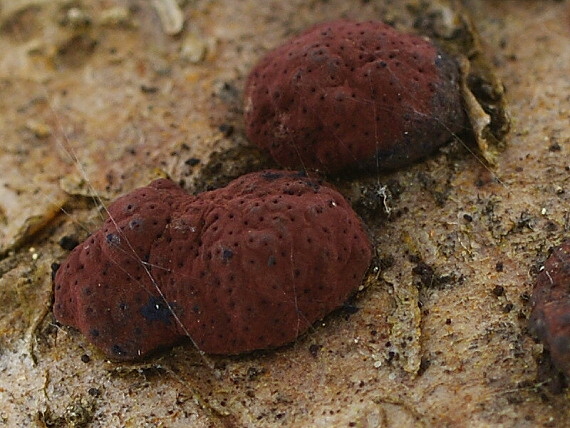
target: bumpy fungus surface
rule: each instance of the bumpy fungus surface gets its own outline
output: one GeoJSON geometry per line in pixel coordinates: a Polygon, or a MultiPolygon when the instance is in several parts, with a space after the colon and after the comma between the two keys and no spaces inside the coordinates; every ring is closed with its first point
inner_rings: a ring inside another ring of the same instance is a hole
{"type": "Polygon", "coordinates": [[[133,359],[189,336],[202,351],[219,354],[234,354],[286,344],[308,329],[311,324],[342,304],[360,284],[371,259],[371,245],[360,221],[341,194],[321,182],[298,173],[269,170],[243,176],[223,188],[195,196],[188,195],[172,181],[161,179],[122,197],[109,206],[110,217],[103,226],[72,251],[56,273],[54,313],[57,320],[80,330],[89,340],[115,359],[133,359]]]}
{"type": "Polygon", "coordinates": [[[369,167],[391,169],[410,163],[432,152],[466,126],[459,86],[459,71],[455,61],[428,41],[418,36],[401,33],[381,22],[357,22],[342,20],[317,25],[267,54],[251,72],[245,87],[245,117],[249,139],[268,151],[282,166],[321,169],[332,173],[347,167],[369,167]]]}
{"type": "Polygon", "coordinates": [[[530,328],[538,337],[549,351],[554,365],[568,376],[570,376],[570,239],[554,249],[537,278],[537,282],[532,295],[532,303],[533,307],[530,319],[530,328]]]}

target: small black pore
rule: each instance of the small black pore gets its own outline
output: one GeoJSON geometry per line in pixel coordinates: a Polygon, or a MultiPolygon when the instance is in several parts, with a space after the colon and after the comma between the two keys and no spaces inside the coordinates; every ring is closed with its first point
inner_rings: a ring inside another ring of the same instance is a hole
{"type": "Polygon", "coordinates": [[[119,235],[112,233],[106,235],[106,242],[111,246],[116,246],[120,245],[121,241],[119,235]]]}
{"type": "Polygon", "coordinates": [[[227,248],[224,248],[222,252],[222,259],[224,262],[228,262],[232,258],[234,254],[232,250],[227,248]]]}
{"type": "Polygon", "coordinates": [[[143,220],[139,218],[135,218],[130,221],[128,225],[131,230],[135,230],[140,228],[143,224],[143,220]]]}
{"type": "Polygon", "coordinates": [[[160,321],[167,325],[171,324],[173,315],[169,306],[163,299],[157,296],[151,296],[145,306],[141,307],[140,312],[143,317],[147,320],[151,322],[160,321]]]}
{"type": "Polygon", "coordinates": [[[126,353],[124,349],[120,346],[116,344],[112,346],[111,350],[113,354],[118,356],[122,356],[126,355],[126,353]]]}

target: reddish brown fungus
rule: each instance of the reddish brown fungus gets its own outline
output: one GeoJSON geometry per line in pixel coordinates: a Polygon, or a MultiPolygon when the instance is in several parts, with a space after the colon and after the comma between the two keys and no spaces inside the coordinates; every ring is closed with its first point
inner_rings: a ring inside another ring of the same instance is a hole
{"type": "Polygon", "coordinates": [[[545,263],[544,267],[538,276],[532,296],[532,311],[530,319],[530,329],[534,332],[549,351],[554,365],[568,376],[570,376],[570,239],[555,248],[545,263]]]}
{"type": "Polygon", "coordinates": [[[201,350],[209,353],[232,354],[279,346],[292,341],[329,312],[342,305],[360,284],[371,259],[371,245],[359,219],[342,196],[326,184],[298,173],[272,170],[244,175],[223,188],[191,197],[171,181],[163,179],[123,196],[109,206],[110,219],[86,241],[76,247],[55,274],[55,294],[54,313],[57,321],[76,328],[113,359],[131,359],[140,357],[160,347],[171,345],[188,335],[201,350]]]}
{"type": "Polygon", "coordinates": [[[390,169],[405,165],[429,154],[465,127],[465,119],[459,87],[460,74],[456,62],[429,41],[418,36],[401,33],[381,22],[356,22],[340,20],[315,26],[267,54],[250,73],[245,90],[245,116],[248,137],[256,144],[265,149],[283,166],[321,169],[328,172],[335,172],[348,167],[367,167],[390,169]]]}

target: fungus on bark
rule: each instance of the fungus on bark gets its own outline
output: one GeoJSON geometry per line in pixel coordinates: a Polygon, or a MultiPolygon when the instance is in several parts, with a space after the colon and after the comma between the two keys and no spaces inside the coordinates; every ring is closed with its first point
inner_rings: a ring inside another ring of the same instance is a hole
{"type": "Polygon", "coordinates": [[[286,167],[319,169],[331,173],[350,167],[392,169],[409,164],[429,154],[465,128],[466,120],[460,89],[460,72],[455,60],[425,38],[400,32],[388,25],[378,21],[359,22],[340,20],[317,25],[265,55],[249,74],[245,89],[245,117],[247,134],[250,140],[270,153],[278,163],[286,167]]]}
{"type": "Polygon", "coordinates": [[[161,347],[172,345],[188,335],[203,352],[219,354],[235,354],[283,345],[294,340],[314,323],[339,306],[359,287],[371,259],[371,244],[361,222],[342,195],[321,181],[297,172],[268,170],[241,176],[226,187],[194,196],[189,195],[170,180],[159,179],[122,197],[109,206],[109,219],[84,242],[76,247],[57,271],[54,282],[55,297],[54,312],[57,321],[76,328],[112,358],[126,360],[141,357],[161,347]]]}
{"type": "Polygon", "coordinates": [[[553,364],[567,376],[570,376],[570,239],[554,249],[538,276],[531,300],[532,310],[529,323],[531,331],[535,334],[549,351],[553,364]]]}

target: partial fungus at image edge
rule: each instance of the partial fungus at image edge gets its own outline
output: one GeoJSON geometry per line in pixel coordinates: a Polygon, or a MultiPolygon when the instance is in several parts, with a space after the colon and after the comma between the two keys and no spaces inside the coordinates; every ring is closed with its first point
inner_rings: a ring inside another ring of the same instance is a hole
{"type": "Polygon", "coordinates": [[[529,322],[530,329],[544,345],[549,352],[554,366],[566,375],[570,377],[570,240],[566,240],[560,245],[554,248],[551,254],[546,261],[543,268],[537,277],[535,286],[531,298],[532,310],[529,322]]]}

